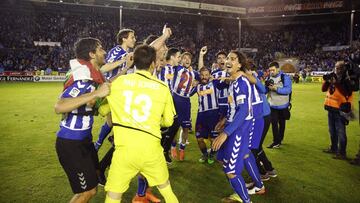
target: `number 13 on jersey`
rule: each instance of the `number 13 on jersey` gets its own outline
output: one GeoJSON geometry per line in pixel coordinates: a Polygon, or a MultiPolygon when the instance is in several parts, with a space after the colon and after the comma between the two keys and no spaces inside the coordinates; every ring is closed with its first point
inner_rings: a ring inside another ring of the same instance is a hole
{"type": "Polygon", "coordinates": [[[123,96],[125,97],[125,104],[124,111],[129,115],[134,118],[137,122],[141,123],[147,121],[150,115],[150,111],[152,106],[152,102],[151,98],[147,95],[146,94],[142,94],[134,95],[134,91],[127,90],[123,92],[123,96]]]}

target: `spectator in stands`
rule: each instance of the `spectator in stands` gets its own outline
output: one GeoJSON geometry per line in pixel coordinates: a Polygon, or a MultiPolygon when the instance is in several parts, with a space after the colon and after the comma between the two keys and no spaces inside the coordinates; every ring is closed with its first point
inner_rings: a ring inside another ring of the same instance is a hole
{"type": "Polygon", "coordinates": [[[48,66],[45,71],[45,75],[51,75],[52,73],[52,69],[48,66]]]}

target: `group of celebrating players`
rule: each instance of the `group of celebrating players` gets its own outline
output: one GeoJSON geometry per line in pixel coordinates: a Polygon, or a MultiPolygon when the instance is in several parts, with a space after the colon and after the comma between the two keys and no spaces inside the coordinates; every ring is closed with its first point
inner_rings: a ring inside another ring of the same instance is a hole
{"type": "Polygon", "coordinates": [[[98,183],[105,184],[106,197],[105,202],[120,202],[123,194],[128,188],[132,178],[137,175],[138,179],[138,192],[131,202],[161,202],[150,192],[150,187],[157,186],[165,201],[171,203],[179,202],[170,186],[167,164],[171,164],[172,160],[184,161],[186,145],[191,127],[191,107],[190,96],[198,94],[198,111],[196,120],[195,133],[201,155],[198,162],[213,164],[216,158],[222,165],[223,170],[235,193],[221,200],[225,202],[250,202],[249,194],[265,194],[265,188],[262,180],[266,179],[265,175],[277,176],[261,147],[265,136],[264,123],[265,112],[270,108],[265,95],[269,89],[265,87],[252,70],[245,55],[235,50],[229,52],[219,51],[216,55],[217,62],[210,68],[204,66],[204,57],[207,52],[207,46],[202,47],[199,54],[198,72],[192,66],[192,53],[182,52],[176,48],[168,48],[165,41],[173,35],[171,29],[165,26],[161,36],[149,36],[142,45],[136,46],[135,32],[130,29],[121,29],[117,35],[118,45],[109,51],[106,56],[100,41],[94,38],[82,38],[74,45],[76,58],[70,61],[71,70],[65,83],[64,91],[55,106],[55,111],[64,115],[57,134],[56,149],[60,162],[66,173],[75,194],[70,202],[88,202],[95,194],[98,183]],[[101,129],[98,140],[92,144],[92,133],[93,117],[98,112],[107,118],[101,129]],[[114,134],[111,147],[99,164],[97,152],[107,136],[112,130],[114,134]],[[251,177],[254,183],[246,184],[242,175],[244,168],[251,177]],[[180,139],[178,150],[176,135],[180,128],[180,139]],[[107,181],[103,172],[110,166],[107,181]],[[209,139],[211,145],[209,149],[204,139],[209,139]]]}

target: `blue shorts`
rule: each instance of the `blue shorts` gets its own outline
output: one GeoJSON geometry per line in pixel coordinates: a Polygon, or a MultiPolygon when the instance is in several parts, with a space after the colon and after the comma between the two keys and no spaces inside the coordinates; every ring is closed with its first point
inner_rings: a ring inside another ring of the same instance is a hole
{"type": "Polygon", "coordinates": [[[227,103],[226,105],[222,104],[219,104],[219,110],[220,118],[226,117],[227,115],[228,107],[227,103]]]}
{"type": "Polygon", "coordinates": [[[190,129],[192,127],[191,120],[191,116],[190,118],[191,112],[191,107],[190,98],[182,97],[176,94],[173,94],[174,103],[176,111],[178,116],[178,120],[181,126],[181,127],[190,129]]]}
{"type": "Polygon", "coordinates": [[[217,159],[223,163],[223,169],[226,174],[232,173],[240,176],[244,168],[244,159],[246,154],[250,153],[249,146],[249,138],[250,128],[252,125],[252,120],[246,120],[244,124],[237,129],[234,133],[230,135],[219,150],[217,154],[217,159]]]}
{"type": "Polygon", "coordinates": [[[218,109],[214,110],[211,110],[203,112],[199,112],[197,115],[195,131],[196,138],[205,138],[205,139],[209,138],[209,134],[210,136],[210,138],[215,138],[218,134],[218,133],[214,131],[216,125],[219,121],[219,114],[218,109]]]}
{"type": "Polygon", "coordinates": [[[258,117],[260,118],[254,118],[252,122],[252,126],[250,130],[249,144],[249,148],[252,149],[257,149],[260,147],[260,143],[264,127],[264,121],[263,117],[258,117]]]}

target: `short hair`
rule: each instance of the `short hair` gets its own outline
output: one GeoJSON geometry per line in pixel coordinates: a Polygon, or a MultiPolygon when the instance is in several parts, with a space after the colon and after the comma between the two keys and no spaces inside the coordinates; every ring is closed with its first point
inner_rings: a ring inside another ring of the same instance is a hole
{"type": "Polygon", "coordinates": [[[175,56],[177,52],[180,52],[180,50],[176,48],[170,48],[166,53],[165,60],[170,60],[171,56],[175,56]]]}
{"type": "Polygon", "coordinates": [[[136,49],[135,47],[134,56],[134,64],[138,70],[148,70],[150,66],[156,59],[156,50],[152,47],[148,45],[139,45],[136,49]]]}
{"type": "Polygon", "coordinates": [[[218,51],[215,56],[216,56],[216,58],[220,55],[225,55],[226,56],[227,55],[225,51],[218,51]]]}
{"type": "Polygon", "coordinates": [[[143,44],[149,45],[159,37],[155,35],[150,35],[144,40],[143,44]]]}
{"type": "Polygon", "coordinates": [[[249,66],[250,70],[255,71],[257,70],[257,67],[255,63],[252,59],[248,58],[247,62],[249,66]]]}
{"type": "Polygon", "coordinates": [[[123,42],[122,38],[123,39],[124,38],[128,38],[130,32],[131,33],[135,33],[134,30],[130,29],[121,29],[116,36],[117,43],[121,45],[123,42]]]}
{"type": "Polygon", "coordinates": [[[278,62],[274,61],[274,62],[269,63],[268,67],[270,68],[270,67],[274,66],[278,69],[280,67],[278,62]]]}
{"type": "Polygon", "coordinates": [[[242,65],[240,69],[240,70],[244,71],[246,70],[250,70],[247,58],[245,54],[237,50],[233,50],[229,52],[232,53],[233,53],[237,55],[239,63],[242,65]]]}
{"type": "Polygon", "coordinates": [[[190,56],[190,59],[192,59],[192,54],[189,52],[184,52],[181,54],[181,58],[182,58],[186,55],[190,56]]]}
{"type": "Polygon", "coordinates": [[[210,73],[210,70],[208,68],[204,67],[200,68],[199,72],[201,73],[202,72],[206,71],[210,73]]]}
{"type": "Polygon", "coordinates": [[[85,37],[87,38],[80,38],[74,45],[74,49],[75,55],[77,59],[81,59],[83,60],[90,61],[91,57],[90,59],[89,53],[91,52],[95,53],[98,46],[101,45],[101,41],[98,39],[90,37],[85,37]]]}

